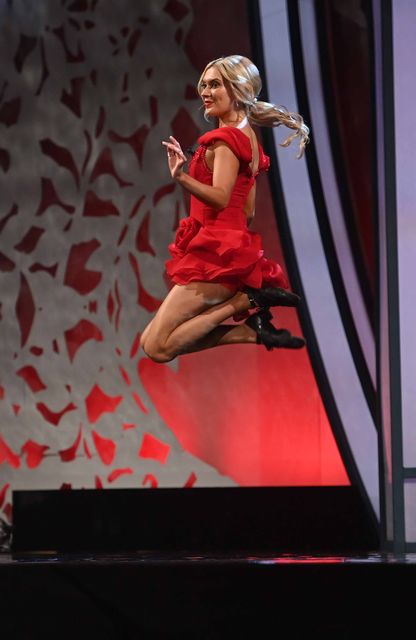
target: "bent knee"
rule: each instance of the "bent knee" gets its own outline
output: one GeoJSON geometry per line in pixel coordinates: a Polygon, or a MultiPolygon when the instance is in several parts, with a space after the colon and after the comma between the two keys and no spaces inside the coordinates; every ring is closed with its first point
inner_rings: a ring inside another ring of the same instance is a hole
{"type": "Polygon", "coordinates": [[[153,361],[157,363],[166,363],[174,359],[175,355],[168,353],[159,347],[150,345],[147,340],[146,344],[141,344],[142,349],[147,356],[153,361]]]}

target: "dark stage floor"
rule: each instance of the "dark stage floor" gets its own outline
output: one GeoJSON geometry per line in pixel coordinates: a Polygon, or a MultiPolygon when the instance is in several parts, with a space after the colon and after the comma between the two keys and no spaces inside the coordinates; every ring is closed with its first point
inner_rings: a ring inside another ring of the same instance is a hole
{"type": "Polygon", "coordinates": [[[416,581],[416,554],[369,553],[304,555],[259,553],[214,553],[138,551],[131,553],[96,553],[58,554],[51,552],[0,555],[0,578],[1,628],[5,638],[93,638],[108,639],[199,638],[209,640],[243,638],[338,639],[385,636],[399,637],[412,622],[413,587],[416,581]]]}
{"type": "Polygon", "coordinates": [[[357,554],[320,554],[308,555],[282,554],[274,555],[261,553],[249,555],[245,553],[205,553],[201,554],[182,552],[169,552],[141,551],[125,553],[73,553],[69,554],[50,552],[38,553],[8,553],[0,554],[0,566],[30,565],[81,566],[117,566],[126,565],[169,566],[179,565],[184,566],[190,565],[236,566],[246,567],[250,565],[329,565],[333,564],[340,565],[416,565],[416,553],[410,553],[396,554],[388,552],[384,553],[380,552],[357,554]]]}

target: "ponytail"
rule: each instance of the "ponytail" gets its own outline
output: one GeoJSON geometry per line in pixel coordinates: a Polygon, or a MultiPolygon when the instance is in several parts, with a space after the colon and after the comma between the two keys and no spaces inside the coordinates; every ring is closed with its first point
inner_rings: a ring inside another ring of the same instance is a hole
{"type": "Polygon", "coordinates": [[[299,138],[299,150],[296,157],[299,159],[304,155],[305,146],[309,141],[309,129],[305,124],[301,115],[294,112],[289,112],[285,107],[279,106],[255,99],[248,104],[244,104],[249,122],[257,126],[276,127],[284,125],[296,132],[287,137],[279,146],[288,147],[295,138],[299,138]]]}

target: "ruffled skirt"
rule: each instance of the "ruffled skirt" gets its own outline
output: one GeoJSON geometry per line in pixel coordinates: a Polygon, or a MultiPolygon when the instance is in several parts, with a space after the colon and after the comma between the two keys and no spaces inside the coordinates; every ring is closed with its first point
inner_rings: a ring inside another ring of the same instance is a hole
{"type": "Polygon", "coordinates": [[[232,229],[217,227],[212,225],[204,226],[195,217],[188,217],[181,220],[174,242],[169,245],[169,250],[172,258],[166,262],[166,271],[171,280],[177,284],[187,284],[194,281],[211,282],[219,283],[233,290],[240,289],[246,285],[256,288],[268,286],[288,288],[288,280],[279,264],[264,257],[260,235],[247,229],[232,229]]]}

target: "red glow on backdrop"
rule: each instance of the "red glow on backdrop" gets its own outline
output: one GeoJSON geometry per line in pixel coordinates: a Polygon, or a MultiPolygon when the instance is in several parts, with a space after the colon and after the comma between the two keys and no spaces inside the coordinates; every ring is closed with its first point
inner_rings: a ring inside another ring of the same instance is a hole
{"type": "Polygon", "coordinates": [[[181,358],[177,372],[146,359],[141,360],[139,370],[141,379],[158,412],[185,449],[242,485],[299,485],[350,484],[329,426],[318,392],[304,396],[304,389],[311,389],[312,375],[306,352],[281,351],[268,353],[265,349],[243,345],[240,349],[233,347],[201,352],[181,358]],[[206,371],[210,371],[210,384],[206,384],[206,371]],[[280,369],[287,374],[282,384],[280,369]],[[264,372],[261,376],[252,372],[264,372]]]}

